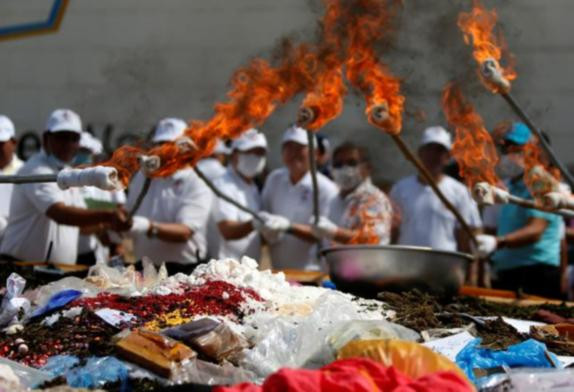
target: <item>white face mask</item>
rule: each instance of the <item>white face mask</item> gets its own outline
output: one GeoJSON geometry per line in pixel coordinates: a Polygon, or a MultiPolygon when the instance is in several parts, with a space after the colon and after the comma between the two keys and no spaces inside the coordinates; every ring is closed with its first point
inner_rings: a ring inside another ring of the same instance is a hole
{"type": "Polygon", "coordinates": [[[264,170],[266,162],[266,157],[254,154],[244,153],[240,153],[238,156],[237,169],[239,173],[248,178],[254,178],[264,170]]]}
{"type": "Polygon", "coordinates": [[[360,172],[359,167],[344,166],[340,168],[333,168],[331,172],[335,183],[337,184],[342,191],[346,191],[351,190],[358,186],[363,180],[360,172]]]}
{"type": "Polygon", "coordinates": [[[515,154],[508,154],[502,156],[498,164],[496,169],[501,178],[506,179],[513,179],[518,177],[522,175],[524,171],[523,166],[523,159],[521,155],[515,154]]]}

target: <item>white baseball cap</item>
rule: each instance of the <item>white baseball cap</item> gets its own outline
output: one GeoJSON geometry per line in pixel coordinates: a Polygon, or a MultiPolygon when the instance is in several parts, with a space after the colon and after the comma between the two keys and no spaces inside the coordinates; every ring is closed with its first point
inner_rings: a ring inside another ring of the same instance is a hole
{"type": "Polygon", "coordinates": [[[267,150],[267,140],[264,134],[263,134],[256,129],[250,129],[245,132],[238,138],[233,141],[232,148],[233,150],[246,151],[256,148],[263,148],[267,150]]]}
{"type": "Polygon", "coordinates": [[[13,123],[7,116],[1,115],[0,116],[0,142],[5,142],[14,138],[15,136],[15,128],[13,123]]]}
{"type": "Polygon", "coordinates": [[[88,132],[82,132],[80,139],[80,148],[89,150],[92,154],[97,155],[101,154],[103,150],[103,146],[101,142],[91,134],[88,132]]]}
{"type": "Polygon", "coordinates": [[[82,135],[82,125],[81,120],[78,114],[73,111],[69,109],[58,109],[53,111],[48,120],[46,124],[46,130],[51,133],[62,132],[66,131],[69,132],[74,132],[82,135]]]}
{"type": "Polygon", "coordinates": [[[155,130],[152,142],[160,142],[173,141],[183,134],[187,126],[186,122],[181,119],[175,118],[165,118],[160,121],[157,126],[155,130]]]}
{"type": "MultiPolygon", "coordinates": [[[[304,146],[308,146],[309,142],[307,132],[306,130],[295,125],[289,128],[284,132],[282,140],[282,144],[289,142],[294,142],[304,146]]],[[[317,146],[316,139],[315,137],[315,146],[317,146]]]]}
{"type": "Polygon", "coordinates": [[[218,138],[217,143],[213,151],[213,154],[219,154],[228,155],[231,153],[231,149],[225,144],[223,140],[219,139],[218,138]]]}
{"type": "Polygon", "coordinates": [[[433,126],[426,129],[423,134],[421,141],[421,146],[424,146],[428,144],[435,143],[443,146],[450,151],[452,146],[452,139],[451,135],[447,130],[440,126],[433,126]]]}

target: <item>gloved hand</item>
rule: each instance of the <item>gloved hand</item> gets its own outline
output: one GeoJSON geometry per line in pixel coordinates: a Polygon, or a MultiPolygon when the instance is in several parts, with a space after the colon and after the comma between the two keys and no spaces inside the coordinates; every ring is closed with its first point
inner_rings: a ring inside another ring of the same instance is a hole
{"type": "Polygon", "coordinates": [[[311,229],[312,233],[316,238],[321,239],[325,238],[329,239],[333,239],[336,235],[338,230],[338,226],[328,219],[328,218],[321,216],[315,225],[314,218],[312,218],[310,223],[311,225],[311,229]]]}
{"type": "Polygon", "coordinates": [[[271,244],[279,241],[286,231],[290,228],[291,224],[287,218],[278,215],[274,215],[264,212],[260,212],[259,215],[262,218],[263,222],[256,219],[253,220],[253,225],[256,230],[260,232],[263,237],[267,242],[271,244]]]}
{"type": "Polygon", "coordinates": [[[479,256],[483,258],[488,256],[496,250],[498,246],[498,242],[496,236],[481,234],[476,236],[478,244],[478,249],[477,249],[479,256]]]}
{"type": "Polygon", "coordinates": [[[130,233],[137,234],[147,234],[150,228],[151,224],[150,220],[148,218],[141,216],[134,216],[132,219],[132,225],[129,231],[130,233]]]}

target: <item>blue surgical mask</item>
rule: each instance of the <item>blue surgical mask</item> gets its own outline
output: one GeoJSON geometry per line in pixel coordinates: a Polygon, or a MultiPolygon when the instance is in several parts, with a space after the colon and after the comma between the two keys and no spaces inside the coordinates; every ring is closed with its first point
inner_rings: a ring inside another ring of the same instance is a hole
{"type": "Polygon", "coordinates": [[[72,163],[73,166],[84,165],[91,164],[93,161],[92,154],[88,152],[79,152],[75,157],[72,163]]]}

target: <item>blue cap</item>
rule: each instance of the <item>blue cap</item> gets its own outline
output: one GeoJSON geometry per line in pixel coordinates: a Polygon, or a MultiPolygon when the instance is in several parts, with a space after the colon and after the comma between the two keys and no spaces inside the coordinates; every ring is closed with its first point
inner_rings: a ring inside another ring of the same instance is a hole
{"type": "Polygon", "coordinates": [[[504,137],[505,140],[513,143],[519,145],[524,145],[529,142],[530,138],[531,138],[532,134],[529,128],[523,123],[515,122],[517,123],[513,123],[512,127],[509,132],[506,133],[504,137]]]}

